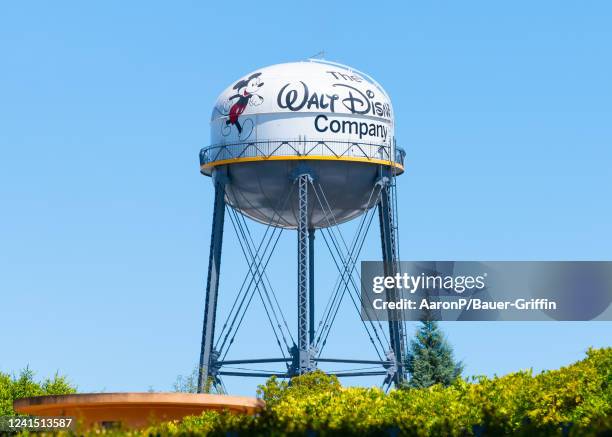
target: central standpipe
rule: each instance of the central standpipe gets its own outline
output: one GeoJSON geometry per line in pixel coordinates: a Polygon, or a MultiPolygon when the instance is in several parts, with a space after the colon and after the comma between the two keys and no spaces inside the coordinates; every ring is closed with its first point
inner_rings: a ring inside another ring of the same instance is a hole
{"type": "Polygon", "coordinates": [[[309,252],[308,247],[308,187],[310,176],[307,174],[300,174],[297,179],[298,185],[298,206],[299,210],[298,225],[298,347],[300,352],[305,351],[308,347],[308,324],[309,320],[308,313],[308,293],[309,289],[308,285],[309,281],[308,268],[308,256],[309,252]]]}
{"type": "Polygon", "coordinates": [[[295,375],[306,373],[315,369],[313,352],[314,330],[314,272],[313,268],[314,260],[314,229],[309,229],[308,222],[308,185],[312,184],[313,179],[309,172],[305,171],[297,175],[295,180],[298,186],[298,224],[297,228],[298,246],[298,286],[297,290],[298,324],[298,340],[297,349],[292,349],[293,363],[289,372],[295,375]]]}

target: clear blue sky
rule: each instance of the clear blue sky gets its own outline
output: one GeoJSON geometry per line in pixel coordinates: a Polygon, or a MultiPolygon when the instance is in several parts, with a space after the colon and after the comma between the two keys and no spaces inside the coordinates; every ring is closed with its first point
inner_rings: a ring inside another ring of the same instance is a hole
{"type": "MultiPolygon", "coordinates": [[[[603,0],[588,2],[553,1],[375,2],[308,2],[308,6],[261,2],[122,2],[1,2],[0,11],[0,371],[15,371],[29,364],[40,376],[63,372],[84,391],[169,390],[177,375],[191,372],[198,359],[211,220],[212,186],[198,171],[198,150],[208,142],[210,112],[216,95],[238,77],[261,66],[305,58],[324,49],[329,59],[346,63],[373,75],[394,99],[397,141],[407,150],[407,172],[399,179],[401,250],[403,259],[476,260],[612,260],[612,26],[612,3],[603,0]]],[[[612,323],[542,323],[444,323],[444,329],[469,374],[501,374],[524,368],[552,369],[580,359],[588,346],[611,346],[612,323]]],[[[295,298],[295,235],[286,235],[276,259],[275,287],[293,322],[295,298]]],[[[232,357],[275,355],[260,309],[246,321],[243,342],[233,348],[232,357]]],[[[369,349],[351,308],[342,313],[338,331],[331,338],[339,356],[356,356],[369,349]]],[[[228,240],[224,250],[222,297],[227,302],[245,271],[237,244],[228,240]]],[[[336,275],[323,260],[317,266],[322,304],[336,275]]],[[[227,381],[231,392],[253,393],[256,382],[227,381]]],[[[373,232],[363,259],[377,259],[379,245],[373,232]]]]}

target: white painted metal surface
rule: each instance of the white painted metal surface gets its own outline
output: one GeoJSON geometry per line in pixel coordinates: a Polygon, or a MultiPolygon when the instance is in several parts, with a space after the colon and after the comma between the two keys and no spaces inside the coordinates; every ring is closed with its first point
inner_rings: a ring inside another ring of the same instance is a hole
{"type": "Polygon", "coordinates": [[[315,61],[304,61],[274,65],[259,69],[233,82],[218,98],[211,117],[211,146],[248,142],[283,141],[341,141],[391,146],[394,139],[393,109],[387,93],[374,81],[366,75],[341,65],[315,61]]]}

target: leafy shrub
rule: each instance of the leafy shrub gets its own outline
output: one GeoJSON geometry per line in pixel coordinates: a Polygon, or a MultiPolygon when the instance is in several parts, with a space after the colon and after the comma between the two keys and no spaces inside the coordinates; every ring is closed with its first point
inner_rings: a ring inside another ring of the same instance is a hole
{"type": "MultiPolygon", "coordinates": [[[[266,407],[256,416],[236,415],[225,412],[206,412],[200,416],[186,418],[180,422],[170,422],[138,431],[127,431],[122,434],[137,436],[161,435],[252,436],[332,436],[354,435],[359,437],[386,435],[420,436],[433,435],[463,436],[467,435],[486,436],[510,435],[529,436],[609,436],[612,429],[612,348],[587,351],[587,358],[567,367],[534,375],[529,371],[516,372],[502,377],[480,377],[469,380],[458,379],[448,387],[439,384],[426,388],[409,388],[394,390],[387,394],[377,388],[342,387],[335,377],[316,372],[295,378],[289,383],[272,378],[259,388],[259,394],[266,402],[266,407]]],[[[118,435],[121,431],[107,431],[118,435]]]]}
{"type": "Polygon", "coordinates": [[[19,376],[11,375],[0,372],[0,416],[12,416],[17,415],[13,409],[13,401],[19,398],[46,395],[53,395],[70,394],[76,392],[76,388],[70,385],[66,378],[56,373],[52,379],[48,378],[40,382],[35,382],[33,370],[26,368],[20,372],[19,376]]]}
{"type": "Polygon", "coordinates": [[[266,407],[257,417],[235,416],[228,413],[210,413],[173,424],[173,428],[157,428],[158,432],[224,435],[228,431],[234,431],[241,435],[303,435],[314,431],[318,436],[335,435],[499,435],[504,434],[527,435],[582,435],[612,428],[612,348],[588,351],[587,358],[568,367],[533,375],[531,371],[523,371],[496,378],[478,377],[468,381],[460,379],[448,387],[437,385],[427,388],[407,388],[386,394],[376,388],[343,388],[335,377],[316,372],[293,379],[290,383],[272,378],[259,390],[259,394],[266,402],[266,407]]]}

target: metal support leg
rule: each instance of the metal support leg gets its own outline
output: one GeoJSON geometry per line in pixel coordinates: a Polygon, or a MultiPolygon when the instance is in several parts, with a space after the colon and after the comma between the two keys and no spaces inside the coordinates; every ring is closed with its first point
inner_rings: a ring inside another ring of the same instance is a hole
{"type": "Polygon", "coordinates": [[[213,363],[215,355],[213,348],[217,303],[223,233],[225,209],[225,186],[227,178],[225,169],[221,168],[214,174],[215,197],[210,247],[207,282],[206,287],[206,298],[202,338],[199,367],[198,392],[201,393],[206,390],[208,383],[209,377],[216,377],[213,374],[214,368],[213,363]]]}
{"type": "Polygon", "coordinates": [[[315,337],[315,323],[314,316],[315,312],[314,307],[314,251],[315,229],[311,227],[308,232],[309,262],[309,294],[308,298],[309,308],[309,343],[311,347],[314,345],[315,337]]]}
{"type": "MultiPolygon", "coordinates": [[[[396,245],[391,196],[391,188],[388,178],[382,184],[380,199],[378,204],[384,271],[385,276],[395,276],[398,271],[398,265],[396,245]]],[[[388,324],[393,358],[395,359],[396,369],[393,380],[397,386],[403,382],[405,378],[404,367],[404,340],[403,325],[396,312],[390,311],[388,324]]],[[[390,301],[396,301],[398,296],[397,289],[387,289],[387,299],[390,301]]]]}

